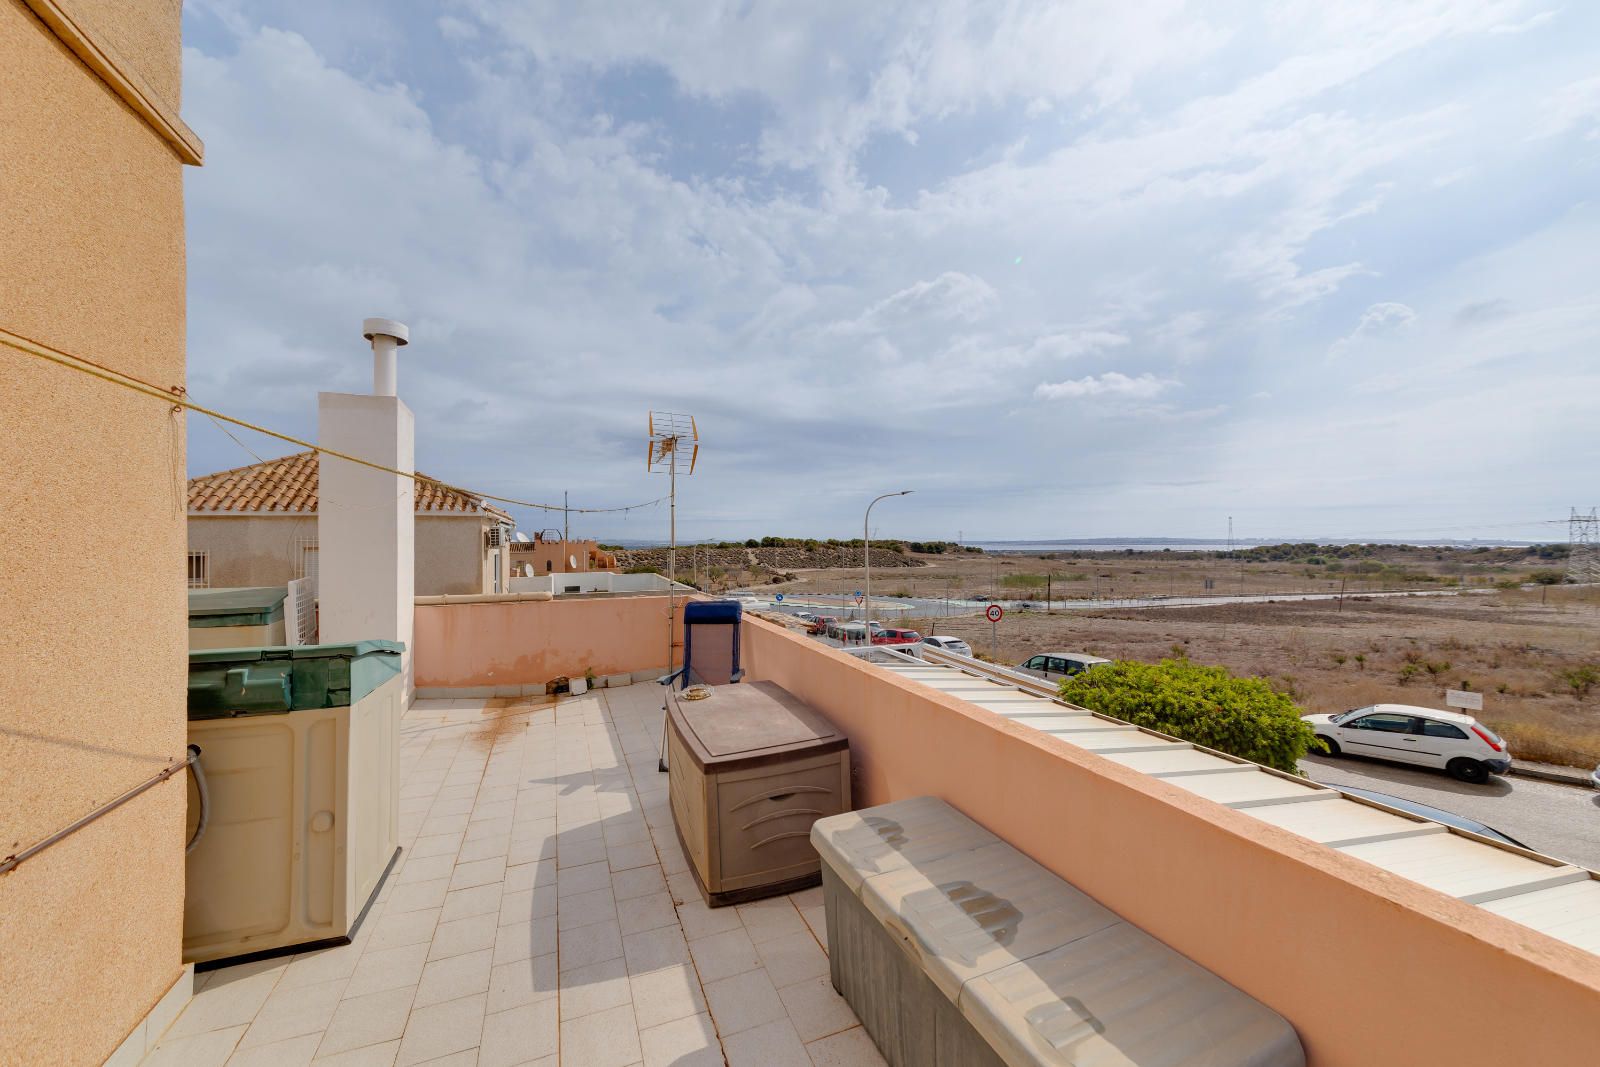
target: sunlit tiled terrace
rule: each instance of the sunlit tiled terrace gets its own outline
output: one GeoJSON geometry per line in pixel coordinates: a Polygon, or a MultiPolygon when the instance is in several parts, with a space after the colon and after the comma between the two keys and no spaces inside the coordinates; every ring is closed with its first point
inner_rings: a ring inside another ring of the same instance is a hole
{"type": "Polygon", "coordinates": [[[709,910],[698,893],[675,837],[667,801],[667,777],[657,771],[661,690],[639,683],[544,705],[502,700],[421,700],[405,715],[401,759],[401,858],[351,945],[200,973],[195,996],[148,1062],[179,1064],[336,1064],[566,1065],[585,1067],[726,1064],[768,1066],[882,1064],[870,1040],[829,982],[820,888],[742,906],[709,910]]]}

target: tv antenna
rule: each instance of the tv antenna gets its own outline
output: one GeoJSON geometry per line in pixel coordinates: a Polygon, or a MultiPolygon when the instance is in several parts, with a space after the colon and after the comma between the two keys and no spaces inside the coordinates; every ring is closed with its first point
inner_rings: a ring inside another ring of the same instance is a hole
{"type": "MultiPolygon", "coordinates": [[[[693,474],[697,463],[699,447],[697,426],[692,415],[651,410],[648,415],[647,454],[647,470],[651,473],[666,473],[669,477],[669,529],[667,651],[668,655],[667,676],[670,680],[676,669],[673,639],[675,627],[676,592],[675,571],[676,531],[676,479],[682,466],[685,476],[693,474]]],[[[666,730],[666,703],[664,698],[662,745],[658,767],[664,773],[667,769],[665,758],[666,730]]]]}

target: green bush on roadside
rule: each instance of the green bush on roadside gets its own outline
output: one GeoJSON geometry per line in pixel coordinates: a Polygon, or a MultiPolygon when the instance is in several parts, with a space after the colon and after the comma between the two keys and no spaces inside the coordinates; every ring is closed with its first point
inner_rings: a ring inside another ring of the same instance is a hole
{"type": "Polygon", "coordinates": [[[1299,759],[1316,744],[1312,729],[1299,718],[1301,711],[1290,698],[1259,677],[1235,677],[1224,668],[1203,666],[1184,659],[1170,659],[1154,664],[1118,660],[1062,681],[1059,689],[1064,700],[1116,718],[1288,772],[1296,772],[1299,759]]]}

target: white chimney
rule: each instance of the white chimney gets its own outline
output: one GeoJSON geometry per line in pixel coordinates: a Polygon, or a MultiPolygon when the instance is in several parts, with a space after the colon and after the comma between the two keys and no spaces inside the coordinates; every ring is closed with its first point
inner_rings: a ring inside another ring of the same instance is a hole
{"type": "Polygon", "coordinates": [[[373,396],[397,396],[397,348],[408,344],[409,339],[407,326],[397,321],[383,318],[368,318],[363,321],[363,337],[371,343],[374,359],[374,375],[373,396]]]}
{"type": "MultiPolygon", "coordinates": [[[[407,647],[402,661],[408,703],[413,692],[412,653],[415,573],[414,548],[415,486],[411,478],[320,453],[318,525],[320,640],[330,644],[374,639],[403,641],[407,647]]],[[[374,395],[319,393],[319,444],[397,472],[414,472],[414,416],[397,395],[397,348],[408,343],[408,327],[391,319],[373,318],[363,321],[363,337],[371,342],[374,362],[374,395]]]]}

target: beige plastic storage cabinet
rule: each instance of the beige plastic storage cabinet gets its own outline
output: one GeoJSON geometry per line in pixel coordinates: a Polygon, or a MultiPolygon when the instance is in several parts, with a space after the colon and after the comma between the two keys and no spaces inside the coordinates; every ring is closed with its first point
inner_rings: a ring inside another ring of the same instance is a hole
{"type": "MultiPolygon", "coordinates": [[[[404,693],[398,642],[363,642],[356,645],[242,649],[191,654],[189,741],[197,746],[210,795],[206,830],[188,858],[184,927],[184,960],[195,963],[349,939],[398,853],[398,740],[404,693]]],[[[200,814],[195,779],[190,775],[188,833],[194,835],[200,814]]]]}
{"type": "Polygon", "coordinates": [[[711,907],[778,894],[818,883],[821,862],[809,838],[814,821],[849,809],[850,773],[848,739],[819,714],[780,687],[767,681],[714,687],[707,698],[693,701],[676,691],[669,698],[669,793],[675,826],[698,885],[711,907]]]}
{"type": "Polygon", "coordinates": [[[1306,1057],[1296,1032],[1279,1014],[1120,917],[941,800],[920,796],[817,821],[812,838],[821,856],[831,978],[891,1067],[1302,1067],[1306,1057]]]}

